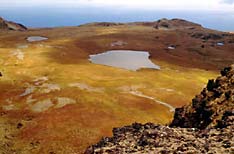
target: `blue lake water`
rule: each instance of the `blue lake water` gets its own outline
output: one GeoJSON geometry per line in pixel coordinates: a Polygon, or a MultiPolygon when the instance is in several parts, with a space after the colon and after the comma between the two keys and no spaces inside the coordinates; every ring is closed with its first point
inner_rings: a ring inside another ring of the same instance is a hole
{"type": "Polygon", "coordinates": [[[196,12],[190,11],[153,11],[129,10],[109,8],[95,8],[90,7],[70,8],[56,8],[39,7],[35,8],[25,7],[26,8],[19,7],[3,8],[2,9],[0,5],[0,16],[4,17],[5,19],[15,21],[23,24],[29,27],[46,27],[69,26],[74,26],[86,23],[95,22],[124,22],[147,21],[155,21],[162,18],[181,18],[195,22],[201,24],[205,27],[225,31],[234,31],[234,15],[229,13],[221,12],[216,12],[200,11],[196,12]]]}
{"type": "Polygon", "coordinates": [[[142,68],[159,69],[160,69],[160,66],[157,65],[152,62],[149,58],[150,54],[148,52],[144,51],[140,51],[122,50],[111,50],[113,51],[108,51],[103,53],[94,55],[90,55],[90,59],[89,59],[92,63],[115,67],[129,70],[136,71],[142,68]]]}
{"type": "Polygon", "coordinates": [[[30,42],[34,42],[46,40],[49,38],[38,36],[31,36],[27,38],[27,41],[30,42]]]}

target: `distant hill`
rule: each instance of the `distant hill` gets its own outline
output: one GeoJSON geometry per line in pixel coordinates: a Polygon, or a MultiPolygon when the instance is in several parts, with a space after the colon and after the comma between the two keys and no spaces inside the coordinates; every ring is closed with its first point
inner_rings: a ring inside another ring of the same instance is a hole
{"type": "Polygon", "coordinates": [[[89,26],[108,27],[126,26],[141,26],[152,27],[158,30],[165,31],[170,31],[187,32],[190,36],[191,37],[196,39],[200,39],[204,41],[213,40],[218,40],[225,39],[225,37],[230,36],[234,37],[233,36],[233,32],[223,32],[206,28],[199,24],[189,21],[182,19],[176,19],[178,18],[173,19],[169,20],[171,19],[162,18],[162,19],[156,21],[150,22],[135,22],[125,23],[105,22],[97,22],[80,25],[82,27],[89,26]]]}
{"type": "Polygon", "coordinates": [[[82,25],[80,26],[101,26],[108,27],[112,26],[127,25],[137,25],[148,26],[153,27],[157,29],[166,29],[164,30],[173,29],[183,29],[187,28],[190,29],[201,28],[203,27],[199,24],[191,22],[186,20],[180,19],[173,19],[169,20],[169,19],[164,18],[157,21],[149,22],[136,22],[124,23],[106,22],[98,22],[90,23],[82,25]]]}
{"type": "Polygon", "coordinates": [[[114,137],[108,138],[104,138],[98,143],[88,148],[85,154],[92,154],[96,153],[100,154],[105,153],[159,153],[163,154],[176,153],[228,153],[233,154],[234,140],[234,65],[230,66],[221,71],[221,76],[214,80],[210,80],[202,92],[193,99],[192,104],[176,109],[174,119],[171,124],[170,127],[157,125],[151,123],[145,124],[135,123],[130,126],[126,126],[121,128],[114,128],[113,133],[114,137]]]}
{"type": "Polygon", "coordinates": [[[27,30],[27,26],[26,28],[24,25],[17,23],[9,21],[4,20],[1,16],[0,19],[0,30],[12,30],[19,31],[23,31],[27,30]]]}
{"type": "Polygon", "coordinates": [[[198,24],[188,21],[181,19],[174,19],[170,20],[166,19],[160,19],[162,20],[158,20],[154,25],[154,27],[159,29],[162,28],[188,28],[193,29],[197,27],[199,28],[203,27],[199,24],[198,24]]]}

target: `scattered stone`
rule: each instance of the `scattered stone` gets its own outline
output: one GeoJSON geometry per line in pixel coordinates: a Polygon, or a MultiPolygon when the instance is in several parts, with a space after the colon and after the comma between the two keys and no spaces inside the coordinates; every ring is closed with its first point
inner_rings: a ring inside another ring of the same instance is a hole
{"type": "Polygon", "coordinates": [[[44,83],[44,84],[39,87],[41,87],[40,92],[43,93],[48,93],[61,90],[60,86],[58,84],[54,84],[44,83]]]}
{"type": "Polygon", "coordinates": [[[28,45],[18,45],[17,48],[21,49],[25,49],[28,48],[28,45]]]}
{"type": "Polygon", "coordinates": [[[176,46],[175,45],[171,45],[167,48],[170,50],[175,50],[176,48],[176,46]]]}
{"type": "Polygon", "coordinates": [[[207,40],[218,40],[223,38],[223,35],[214,33],[199,32],[196,32],[192,34],[191,37],[198,39],[207,40]]]}
{"type": "Polygon", "coordinates": [[[121,41],[115,41],[117,42],[112,42],[111,45],[111,47],[120,46],[128,45],[126,44],[128,43],[121,41]]]}
{"type": "Polygon", "coordinates": [[[40,141],[34,141],[29,144],[33,147],[31,148],[35,148],[39,146],[40,145],[40,141]]]}
{"type": "Polygon", "coordinates": [[[234,43],[234,38],[233,40],[230,40],[227,42],[231,44],[234,43]]]}
{"type": "Polygon", "coordinates": [[[175,90],[174,89],[164,88],[157,88],[160,90],[168,92],[175,92],[175,90]]]}
{"type": "Polygon", "coordinates": [[[53,107],[56,108],[61,108],[67,105],[71,104],[75,104],[77,102],[73,99],[64,97],[57,97],[59,98],[55,98],[57,99],[57,104],[53,107]]]}
{"type": "Polygon", "coordinates": [[[48,77],[44,76],[42,77],[40,77],[34,80],[33,79],[34,84],[38,86],[39,85],[40,85],[49,80],[48,77]]]}
{"type": "Polygon", "coordinates": [[[99,88],[90,86],[84,83],[72,83],[68,85],[70,87],[74,87],[78,88],[82,90],[86,90],[92,92],[103,92],[104,90],[104,88],[99,88]]]}
{"type": "Polygon", "coordinates": [[[14,104],[10,104],[8,105],[4,105],[2,106],[3,110],[8,111],[13,110],[17,110],[17,108],[14,104]]]}
{"type": "Polygon", "coordinates": [[[24,60],[24,53],[19,49],[14,50],[16,51],[12,51],[12,56],[14,56],[19,60],[24,60]]]}
{"type": "Polygon", "coordinates": [[[51,100],[52,99],[47,99],[40,101],[31,106],[30,109],[35,112],[43,112],[47,110],[51,107],[53,106],[53,104],[51,100]]]}
{"type": "Polygon", "coordinates": [[[33,99],[32,96],[32,95],[28,96],[26,99],[26,103],[29,104],[30,104],[37,101],[37,99],[33,99]]]}
{"type": "Polygon", "coordinates": [[[22,97],[26,96],[33,93],[36,89],[33,85],[32,87],[30,87],[26,88],[25,92],[20,95],[22,97]]]}
{"type": "Polygon", "coordinates": [[[17,129],[19,129],[23,127],[23,124],[22,123],[18,123],[17,125],[17,129]]]}

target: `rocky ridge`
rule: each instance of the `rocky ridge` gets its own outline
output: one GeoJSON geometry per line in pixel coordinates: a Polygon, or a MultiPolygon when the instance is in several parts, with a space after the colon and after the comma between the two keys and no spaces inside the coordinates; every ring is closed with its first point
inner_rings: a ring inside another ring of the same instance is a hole
{"type": "Polygon", "coordinates": [[[175,127],[173,126],[179,127],[194,128],[205,129],[203,128],[217,127],[220,123],[220,122],[224,117],[224,116],[230,112],[234,111],[234,65],[227,67],[221,71],[221,76],[220,76],[215,80],[209,80],[209,81],[206,88],[204,88],[202,92],[193,99],[191,104],[187,106],[185,106],[181,108],[177,108],[174,115],[174,118],[170,126],[175,127]]]}
{"type": "MultiPolygon", "coordinates": [[[[163,18],[161,19],[156,21],[150,22],[137,22],[125,23],[105,22],[98,22],[81,25],[81,27],[84,26],[93,26],[110,27],[126,25],[131,26],[135,25],[142,26],[151,27],[157,30],[170,31],[176,30],[179,31],[183,31],[185,30],[190,33],[189,34],[191,38],[200,39],[204,41],[209,41],[207,40],[216,41],[220,41],[222,42],[225,37],[230,37],[234,35],[232,33],[222,32],[217,31],[202,27],[202,25],[190,21],[174,18],[176,19],[169,19],[163,18]]],[[[232,43],[233,41],[234,40],[230,40],[229,43],[232,43]]]]}
{"type": "Polygon", "coordinates": [[[7,21],[0,17],[0,30],[12,30],[19,31],[23,31],[27,30],[27,26],[26,28],[24,25],[17,23],[9,21],[7,21]]]}
{"type": "Polygon", "coordinates": [[[151,22],[135,22],[125,23],[107,22],[97,22],[81,25],[82,26],[94,26],[92,25],[98,26],[102,26],[107,27],[112,26],[129,25],[137,25],[153,27],[157,29],[179,29],[179,28],[183,29],[187,28],[188,29],[201,28],[203,27],[199,24],[188,21],[181,19],[168,19],[164,18],[159,20],[151,22]]]}
{"type": "Polygon", "coordinates": [[[169,20],[164,18],[162,19],[161,19],[154,23],[154,28],[159,29],[178,29],[180,28],[185,29],[183,28],[191,29],[199,28],[203,27],[199,24],[198,24],[188,21],[181,19],[173,19],[169,20]]]}
{"type": "Polygon", "coordinates": [[[234,154],[234,65],[230,66],[221,71],[221,75],[215,80],[209,80],[207,87],[203,89],[203,91],[192,100],[192,104],[187,105],[181,108],[176,109],[172,123],[168,126],[162,126],[150,123],[144,124],[135,123],[131,125],[120,128],[113,128],[113,137],[106,137],[96,144],[91,146],[86,150],[85,154],[118,153],[160,153],[164,154],[171,153],[212,153],[214,154],[227,153],[234,154]]]}

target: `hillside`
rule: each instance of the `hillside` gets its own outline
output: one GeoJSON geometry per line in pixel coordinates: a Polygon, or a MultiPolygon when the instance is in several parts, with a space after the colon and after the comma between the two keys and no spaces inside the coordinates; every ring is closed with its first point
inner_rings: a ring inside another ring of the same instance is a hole
{"type": "Polygon", "coordinates": [[[225,153],[230,154],[234,153],[234,99],[234,95],[233,91],[234,87],[234,65],[230,66],[221,71],[221,76],[214,80],[209,81],[206,88],[198,95],[194,98],[191,105],[187,105],[181,108],[177,108],[172,122],[169,127],[150,123],[145,124],[135,123],[130,126],[126,126],[121,128],[113,128],[113,137],[109,138],[104,138],[98,143],[88,148],[85,154],[117,153],[163,153],[161,154],[170,153],[218,153],[216,154],[225,153]]]}
{"type": "Polygon", "coordinates": [[[12,154],[18,152],[17,154],[83,153],[89,145],[95,144],[104,136],[111,136],[112,128],[125,126],[133,122],[144,123],[150,122],[155,124],[165,125],[173,119],[174,109],[188,104],[193,97],[205,86],[208,79],[214,78],[218,75],[220,68],[234,63],[234,34],[212,30],[203,27],[198,24],[179,19],[168,20],[163,19],[155,22],[113,23],[94,23],[80,26],[70,27],[44,28],[29,28],[25,31],[11,30],[0,30],[0,127],[0,153],[12,154]],[[147,51],[151,62],[160,67],[160,69],[142,69],[135,71],[91,63],[90,55],[99,54],[111,50],[122,50],[147,51]],[[167,24],[167,28],[161,28],[167,24]]]}
{"type": "Polygon", "coordinates": [[[7,21],[0,17],[0,31],[3,30],[12,30],[19,31],[23,31],[27,30],[27,26],[26,28],[24,25],[17,23],[9,21],[7,21]]]}

